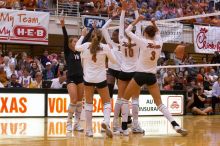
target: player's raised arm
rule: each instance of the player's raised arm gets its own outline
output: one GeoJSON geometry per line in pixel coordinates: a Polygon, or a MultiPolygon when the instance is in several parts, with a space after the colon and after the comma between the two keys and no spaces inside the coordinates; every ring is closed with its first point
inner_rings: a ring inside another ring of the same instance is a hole
{"type": "Polygon", "coordinates": [[[87,46],[87,43],[82,44],[83,39],[84,39],[87,34],[87,28],[84,28],[82,31],[81,37],[80,38],[77,42],[75,46],[75,49],[80,52],[82,52],[86,47],[84,46],[87,46]]]}
{"type": "Polygon", "coordinates": [[[122,37],[123,39],[125,36],[124,32],[125,33],[124,31],[125,27],[124,28],[125,15],[127,4],[125,0],[123,0],[121,1],[122,5],[122,9],[120,18],[119,33],[119,40],[120,42],[122,37]]]}

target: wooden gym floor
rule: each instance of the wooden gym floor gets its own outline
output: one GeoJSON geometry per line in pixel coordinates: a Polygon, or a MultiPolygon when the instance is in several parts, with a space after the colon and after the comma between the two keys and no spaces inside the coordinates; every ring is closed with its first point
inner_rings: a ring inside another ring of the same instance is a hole
{"type": "MultiPolygon", "coordinates": [[[[132,134],[128,137],[118,136],[114,136],[113,139],[107,138],[106,139],[105,134],[100,134],[100,125],[103,118],[94,118],[93,120],[94,138],[88,138],[84,136],[84,133],[72,132],[74,133],[67,133],[65,128],[66,124],[66,118],[0,118],[0,146],[220,146],[220,115],[213,116],[176,116],[175,119],[182,125],[189,130],[188,136],[182,137],[174,132],[171,127],[169,122],[162,116],[153,116],[139,117],[141,126],[146,130],[145,135],[136,134],[132,134]]],[[[83,120],[82,122],[83,126],[84,124],[83,120]]]]}

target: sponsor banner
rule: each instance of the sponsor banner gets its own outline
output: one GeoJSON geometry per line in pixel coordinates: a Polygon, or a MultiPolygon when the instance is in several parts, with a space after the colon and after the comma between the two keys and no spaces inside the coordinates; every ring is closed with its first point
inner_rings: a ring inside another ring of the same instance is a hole
{"type": "Polygon", "coordinates": [[[48,43],[48,33],[49,17],[49,13],[45,12],[28,11],[14,10],[4,9],[0,9],[0,42],[7,43],[13,43],[34,44],[42,44],[47,45],[48,43]]]}
{"type": "MultiPolygon", "coordinates": [[[[69,102],[70,104],[70,99],[68,94],[48,94],[48,116],[67,116],[68,108],[69,102]]],[[[95,94],[93,98],[93,116],[103,116],[103,108],[102,101],[98,94],[95,94]]],[[[113,116],[114,111],[114,107],[113,107],[115,102],[117,98],[117,95],[114,95],[114,97],[111,103],[112,107],[112,111],[111,115],[113,116]]]]}
{"type": "Polygon", "coordinates": [[[83,16],[82,17],[82,22],[85,27],[93,28],[92,27],[93,23],[96,22],[96,27],[99,28],[103,28],[101,27],[105,24],[106,20],[101,18],[102,17],[90,16],[85,15],[83,16]]]}
{"type": "Polygon", "coordinates": [[[204,26],[194,25],[194,44],[195,52],[197,53],[201,53],[212,54],[216,51],[220,52],[220,28],[218,27],[204,26]]]}
{"type": "Polygon", "coordinates": [[[39,116],[45,116],[45,95],[43,94],[32,94],[16,93],[18,94],[12,93],[1,93],[0,96],[0,101],[1,99],[0,106],[0,116],[3,117],[10,117],[10,116],[15,117],[19,117],[34,116],[32,117],[39,116]]]}
{"type": "MultiPolygon", "coordinates": [[[[161,98],[164,105],[168,107],[168,110],[172,113],[170,114],[179,115],[183,115],[183,111],[184,105],[183,107],[184,96],[182,95],[161,95],[161,98]]],[[[139,98],[139,115],[163,115],[158,109],[151,95],[140,95],[139,98]]]]}
{"type": "Polygon", "coordinates": [[[179,23],[164,23],[162,24],[158,23],[157,25],[160,31],[160,32],[163,42],[179,42],[183,41],[183,24],[179,23]]]}
{"type": "Polygon", "coordinates": [[[44,135],[45,127],[44,123],[45,124],[44,118],[25,118],[12,118],[14,119],[8,118],[10,119],[6,118],[6,119],[1,118],[0,121],[0,138],[10,138],[21,137],[34,136],[38,136],[43,137],[44,135]]]}
{"type": "MultiPolygon", "coordinates": [[[[67,94],[48,94],[48,116],[67,116],[67,113],[68,105],[70,102],[69,95],[67,94]]],[[[161,95],[162,100],[164,105],[166,105],[171,113],[171,114],[176,115],[183,115],[184,102],[184,96],[182,95],[161,95]]],[[[156,105],[155,104],[151,95],[140,95],[139,98],[139,115],[162,115],[162,113],[158,110],[156,105]]],[[[103,107],[101,99],[99,95],[95,93],[93,100],[93,116],[103,116],[103,107]]],[[[114,114],[114,107],[117,97],[117,95],[113,95],[113,99],[111,102],[112,107],[112,111],[111,116],[115,115],[114,114]]],[[[131,101],[130,103],[130,109],[131,107],[131,101]]]]}

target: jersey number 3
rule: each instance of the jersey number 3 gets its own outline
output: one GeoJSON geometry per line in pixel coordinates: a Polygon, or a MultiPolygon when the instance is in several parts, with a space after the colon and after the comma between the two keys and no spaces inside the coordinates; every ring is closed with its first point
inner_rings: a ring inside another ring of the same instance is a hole
{"type": "Polygon", "coordinates": [[[156,57],[156,53],[157,52],[153,51],[152,50],[150,59],[153,61],[154,61],[156,57]]]}
{"type": "Polygon", "coordinates": [[[133,49],[127,49],[126,47],[125,52],[125,57],[133,57],[134,55],[133,49]]]}

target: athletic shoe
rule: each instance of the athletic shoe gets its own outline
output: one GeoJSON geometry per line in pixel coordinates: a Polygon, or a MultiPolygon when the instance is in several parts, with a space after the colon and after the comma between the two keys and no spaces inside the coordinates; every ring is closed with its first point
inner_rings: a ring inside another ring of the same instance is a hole
{"type": "Polygon", "coordinates": [[[74,131],[83,132],[85,130],[79,125],[81,124],[77,123],[75,124],[74,125],[73,131],[74,129],[74,131]]]}
{"type": "Polygon", "coordinates": [[[144,130],[140,127],[139,122],[138,124],[134,124],[136,125],[132,127],[132,132],[138,134],[136,133],[141,133],[141,134],[145,133],[145,130],[144,130]]]}
{"type": "Polygon", "coordinates": [[[105,129],[106,135],[111,138],[113,137],[113,134],[109,126],[104,122],[102,122],[101,125],[102,128],[105,129]]]}
{"type": "Polygon", "coordinates": [[[183,136],[186,136],[188,134],[187,130],[182,128],[179,126],[175,126],[173,127],[175,131],[183,136]]]}
{"type": "Polygon", "coordinates": [[[127,128],[126,130],[122,130],[121,133],[123,136],[128,136],[129,134],[129,130],[127,128]]]}
{"type": "Polygon", "coordinates": [[[114,117],[113,122],[113,131],[118,131],[116,130],[120,129],[119,119],[115,119],[114,117]]]}
{"type": "Polygon", "coordinates": [[[71,121],[67,121],[66,129],[68,132],[72,132],[73,130],[72,126],[72,122],[71,121]]]}
{"type": "Polygon", "coordinates": [[[92,129],[88,129],[90,130],[87,130],[85,135],[88,137],[93,137],[93,133],[92,129]]]}

